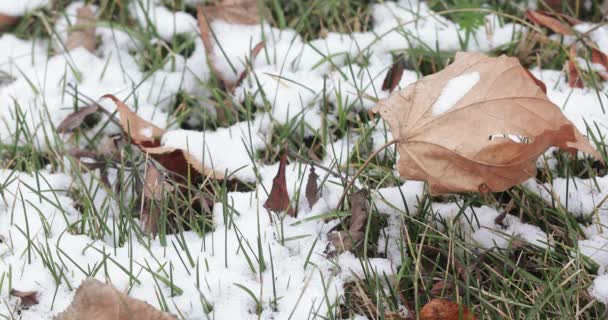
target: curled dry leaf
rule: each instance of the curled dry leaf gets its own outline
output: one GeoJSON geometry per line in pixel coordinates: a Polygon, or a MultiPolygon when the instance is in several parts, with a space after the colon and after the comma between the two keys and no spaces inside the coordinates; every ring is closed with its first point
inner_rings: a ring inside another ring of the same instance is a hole
{"type": "Polygon", "coordinates": [[[475,320],[475,317],[467,308],[449,300],[436,298],[433,299],[423,306],[419,313],[419,319],[422,320],[475,320]]]}
{"type": "Polygon", "coordinates": [[[157,232],[157,222],[161,212],[160,203],[164,192],[173,192],[173,186],[166,181],[166,177],[152,164],[148,164],[144,179],[143,188],[144,206],[141,214],[141,218],[146,232],[151,233],[155,235],[157,232]]]}
{"type": "Polygon", "coordinates": [[[400,159],[396,165],[402,178],[406,179],[428,181],[431,194],[468,191],[502,191],[520,183],[536,174],[535,162],[539,155],[553,145],[570,151],[579,150],[593,156],[599,160],[603,159],[583,136],[550,100],[515,58],[503,56],[491,58],[479,53],[457,53],[454,63],[437,73],[425,77],[401,91],[395,92],[387,99],[380,101],[374,108],[389,125],[392,134],[398,141],[400,159]]]}
{"type": "Polygon", "coordinates": [[[80,320],[84,319],[99,320],[174,320],[178,318],[168,313],[156,309],[152,306],[143,301],[132,298],[120,292],[111,286],[94,279],[88,279],[83,282],[76,291],[75,297],[68,308],[57,316],[55,320],[80,320]]]}
{"type": "Polygon", "coordinates": [[[387,73],[382,85],[382,90],[387,90],[392,93],[401,80],[405,68],[405,64],[403,60],[403,56],[401,53],[395,60],[389,71],[387,73]]]}
{"type": "MultiPolygon", "coordinates": [[[[211,23],[216,20],[221,20],[233,24],[241,24],[250,25],[259,23],[258,0],[222,0],[219,4],[206,6],[202,7],[198,7],[197,14],[197,18],[202,41],[209,60],[213,55],[214,50],[213,39],[213,35],[210,29],[211,23]]],[[[210,59],[209,61],[210,67],[213,73],[223,84],[227,90],[231,91],[246,77],[246,71],[240,74],[239,79],[235,82],[228,81],[215,67],[210,59]]],[[[266,44],[262,41],[253,48],[251,53],[253,60],[266,44]]]]}
{"type": "Polygon", "coordinates": [[[306,198],[308,202],[310,208],[312,208],[318,201],[320,197],[317,182],[318,176],[315,172],[314,166],[311,166],[306,186],[305,193],[306,198]]]}
{"type": "Polygon", "coordinates": [[[69,50],[74,49],[79,47],[83,47],[90,52],[95,52],[97,45],[97,39],[96,39],[94,23],[96,22],[96,17],[90,7],[86,6],[82,6],[77,11],[76,22],[71,31],[66,42],[66,49],[69,50]]]}
{"type": "MultiPolygon", "coordinates": [[[[566,35],[573,35],[574,33],[569,25],[550,15],[544,12],[531,10],[527,10],[525,13],[525,17],[529,20],[541,26],[548,28],[554,32],[559,34],[566,35]]],[[[562,19],[566,20],[563,16],[562,19]]]]}
{"type": "Polygon", "coordinates": [[[274,212],[281,212],[286,211],[290,216],[295,217],[297,216],[297,212],[291,207],[289,195],[287,189],[286,176],[286,172],[287,156],[283,155],[280,161],[278,171],[276,175],[273,179],[271,191],[268,198],[264,204],[264,208],[265,208],[274,212]]]}
{"type": "Polygon", "coordinates": [[[33,305],[35,305],[39,303],[37,296],[37,291],[21,291],[13,289],[11,289],[10,294],[11,295],[20,298],[20,305],[24,308],[26,309],[33,305]]]}
{"type": "Polygon", "coordinates": [[[196,176],[201,174],[211,178],[220,180],[225,178],[223,173],[203,166],[198,160],[185,150],[162,146],[161,139],[165,132],[164,130],[145,120],[140,117],[115,96],[108,94],[101,98],[109,98],[116,104],[120,119],[119,122],[124,133],[130,137],[132,143],[140,147],[142,151],[146,152],[168,170],[184,177],[191,176],[196,176]]]}
{"type": "MultiPolygon", "coordinates": [[[[369,213],[369,192],[365,189],[361,189],[352,194],[349,199],[351,211],[350,225],[348,230],[345,230],[333,233],[328,236],[328,240],[333,244],[336,249],[337,253],[354,250],[364,240],[365,230],[369,213]]],[[[330,255],[334,255],[336,253],[330,253],[330,255]]]]}
{"type": "Polygon", "coordinates": [[[599,74],[602,78],[603,80],[608,81],[608,56],[598,49],[594,47],[592,47],[592,54],[591,59],[592,63],[601,65],[604,69],[604,71],[599,72],[599,74]]]}
{"type": "Polygon", "coordinates": [[[573,43],[570,47],[569,51],[568,70],[568,83],[571,88],[583,88],[584,86],[577,67],[576,62],[577,51],[576,48],[576,43],[573,43]]]}
{"type": "Polygon", "coordinates": [[[97,104],[81,108],[77,111],[70,114],[60,123],[56,130],[59,133],[65,133],[70,132],[81,126],[86,117],[95,113],[100,109],[97,104]]]}

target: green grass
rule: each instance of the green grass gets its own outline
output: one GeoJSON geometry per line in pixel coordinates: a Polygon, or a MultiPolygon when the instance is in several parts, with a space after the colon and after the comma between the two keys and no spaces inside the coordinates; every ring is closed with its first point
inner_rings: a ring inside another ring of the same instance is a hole
{"type": "MultiPolygon", "coordinates": [[[[588,289],[597,273],[598,266],[591,260],[575,253],[584,236],[578,220],[556,201],[548,203],[523,187],[517,186],[507,191],[485,197],[475,194],[460,194],[436,199],[426,194],[416,201],[420,209],[414,214],[404,212],[399,216],[401,257],[398,274],[379,274],[371,268],[370,258],[387,256],[386,248],[378,247],[377,240],[383,233],[388,218],[374,207],[368,225],[365,249],[356,252],[366,275],[346,284],[343,301],[325,301],[330,311],[323,319],[348,319],[359,313],[374,319],[388,319],[403,304],[415,312],[432,298],[439,296],[455,300],[470,308],[481,319],[606,319],[608,309],[589,295],[588,289]],[[460,202],[463,210],[483,206],[503,208],[512,200],[514,204],[510,212],[551,235],[554,242],[550,250],[516,242],[508,249],[482,249],[467,241],[461,228],[439,219],[429,206],[432,201],[460,202]],[[443,283],[443,290],[430,292],[436,283],[443,283]]],[[[12,144],[0,146],[0,154],[4,168],[34,174],[46,166],[69,174],[75,181],[67,192],[77,205],[81,218],[65,231],[72,234],[85,234],[94,239],[101,239],[113,233],[116,246],[128,247],[137,240],[149,249],[152,240],[135,222],[145,201],[132,192],[142,183],[145,165],[151,160],[122,138],[122,162],[100,159],[102,169],[118,168],[120,185],[111,186],[72,161],[68,164],[63,160],[69,149],[54,132],[45,132],[45,137],[56,147],[43,152],[32,141],[33,129],[22,121],[14,135],[27,142],[24,146],[12,144]],[[119,218],[109,225],[106,218],[116,209],[119,218]],[[102,203],[96,205],[94,199],[100,195],[102,203]],[[110,202],[119,203],[118,208],[112,208],[110,202]]],[[[158,236],[161,244],[179,253],[179,259],[171,262],[197,275],[205,271],[205,261],[195,261],[184,237],[184,231],[193,231],[202,236],[212,232],[220,233],[219,242],[227,232],[240,232],[233,229],[216,229],[209,216],[207,198],[222,203],[227,218],[238,213],[230,209],[227,194],[233,191],[251,191],[256,186],[236,181],[218,181],[201,178],[185,184],[178,179],[168,181],[174,188],[174,192],[165,192],[160,200],[150,204],[159,213],[158,236]],[[167,234],[178,234],[179,242],[167,242],[167,234]]],[[[365,112],[355,112],[349,102],[334,104],[327,99],[330,92],[317,92],[323,98],[323,130],[310,137],[304,137],[305,124],[301,120],[285,125],[274,125],[269,145],[255,155],[264,164],[276,163],[282,153],[294,153],[305,159],[318,160],[333,152],[328,145],[329,137],[345,137],[355,132],[360,138],[345,166],[331,169],[349,178],[365,161],[373,150],[370,138],[375,125],[365,112]],[[338,116],[334,119],[328,116],[331,109],[338,116]]],[[[278,28],[294,28],[306,39],[316,39],[330,31],[345,32],[370,30],[371,24],[368,0],[265,0],[267,21],[278,28]]],[[[264,110],[268,105],[255,105],[251,97],[227,105],[227,95],[216,80],[201,85],[214,94],[210,97],[180,93],[174,97],[173,120],[178,127],[194,130],[207,130],[227,126],[250,118],[256,109],[264,110]],[[222,117],[213,116],[201,105],[213,105],[224,113],[222,117]]],[[[153,42],[154,31],[137,26],[128,12],[115,1],[93,1],[102,7],[102,19],[126,30],[145,44],[138,54],[141,69],[151,73],[163,66],[172,53],[187,54],[193,51],[193,38],[176,37],[170,41],[153,42]]],[[[508,46],[492,53],[497,55],[504,53],[518,57],[525,66],[561,69],[568,58],[563,44],[550,42],[533,31],[526,38],[517,38],[508,46]]],[[[477,11],[477,7],[522,18],[522,5],[516,1],[483,1],[435,0],[430,5],[437,10],[472,9],[468,12],[445,14],[446,18],[456,21],[466,30],[479,26],[487,12],[477,11]]],[[[91,266],[79,265],[67,255],[51,256],[49,247],[52,243],[36,243],[32,242],[24,256],[39,255],[57,283],[70,283],[62,278],[62,265],[73,265],[89,276],[103,273],[107,265],[117,264],[108,252],[102,264],[91,266]]],[[[159,304],[167,310],[169,297],[164,295],[161,285],[171,287],[171,295],[180,295],[182,289],[172,282],[172,265],[160,265],[154,260],[148,265],[133,266],[133,259],[130,265],[121,265],[120,269],[136,284],[142,269],[153,274],[159,304]]],[[[52,34],[48,26],[70,1],[59,1],[50,9],[36,11],[25,18],[10,31],[21,38],[48,38],[52,34]]],[[[394,55],[404,54],[407,68],[426,75],[439,71],[453,58],[455,52],[441,52],[429,47],[420,46],[394,55]]],[[[541,169],[538,176],[542,183],[555,177],[592,177],[606,175],[606,167],[589,160],[572,161],[564,154],[558,154],[557,170],[541,169]]],[[[402,181],[392,175],[396,159],[395,148],[389,148],[387,156],[373,160],[360,177],[361,183],[371,189],[401,185],[402,181]]],[[[279,261],[273,261],[269,248],[263,248],[253,239],[242,239],[241,250],[254,276],[275,267],[279,261]]],[[[242,284],[235,283],[251,298],[254,315],[281,302],[279,296],[269,303],[260,300],[259,294],[242,284]]],[[[48,190],[42,179],[37,186],[28,186],[43,202],[62,208],[57,203],[57,190],[48,190]]],[[[585,8],[566,8],[566,12],[578,12],[580,18],[596,22],[602,19],[585,8]]],[[[590,72],[583,75],[584,82],[601,95],[597,74],[590,72]]],[[[213,304],[201,293],[200,303],[212,320],[213,304]]],[[[105,138],[100,132],[85,144],[92,150],[105,138]]],[[[165,2],[170,8],[193,10],[177,0],[165,2]]],[[[606,146],[598,140],[598,148],[607,160],[606,146]]],[[[3,281],[7,274],[0,275],[0,287],[12,285],[3,281]]],[[[87,139],[76,131],[73,140],[87,139]]],[[[283,241],[298,235],[283,234],[283,241]]],[[[16,314],[3,316],[8,319],[19,318],[16,314]]],[[[30,230],[22,230],[29,240],[30,230]]]]}

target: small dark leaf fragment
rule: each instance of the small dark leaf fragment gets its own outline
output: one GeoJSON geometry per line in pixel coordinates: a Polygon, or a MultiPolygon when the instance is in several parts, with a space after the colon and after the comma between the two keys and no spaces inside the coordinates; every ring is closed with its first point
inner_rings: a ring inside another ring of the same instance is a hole
{"type": "Polygon", "coordinates": [[[314,166],[311,166],[306,186],[305,195],[308,202],[310,208],[312,208],[318,201],[320,197],[317,182],[318,176],[315,172],[314,166]]]}
{"type": "Polygon", "coordinates": [[[382,85],[382,90],[387,90],[391,92],[397,87],[402,77],[404,71],[405,65],[402,53],[396,57],[394,62],[390,69],[387,73],[382,85]]]}

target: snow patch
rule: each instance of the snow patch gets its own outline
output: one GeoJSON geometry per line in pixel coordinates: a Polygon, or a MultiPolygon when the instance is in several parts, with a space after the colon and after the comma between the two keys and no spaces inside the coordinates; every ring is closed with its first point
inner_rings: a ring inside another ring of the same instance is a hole
{"type": "Polygon", "coordinates": [[[435,116],[441,115],[449,110],[473,88],[480,80],[480,74],[477,72],[471,72],[459,76],[449,80],[442,90],[440,95],[432,106],[432,114],[435,116]]]}

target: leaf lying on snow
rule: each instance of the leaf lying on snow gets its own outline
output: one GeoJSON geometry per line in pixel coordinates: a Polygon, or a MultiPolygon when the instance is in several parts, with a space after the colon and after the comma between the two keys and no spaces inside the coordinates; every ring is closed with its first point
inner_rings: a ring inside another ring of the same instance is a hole
{"type": "Polygon", "coordinates": [[[291,207],[289,195],[287,190],[286,177],[286,172],[287,156],[283,155],[280,160],[279,166],[277,174],[273,179],[273,182],[270,194],[263,207],[274,212],[281,212],[286,211],[290,216],[295,217],[297,216],[297,212],[291,207]]]}
{"type": "MultiPolygon", "coordinates": [[[[365,189],[361,189],[352,194],[349,199],[351,210],[350,226],[349,229],[332,233],[328,236],[328,240],[336,247],[336,252],[339,253],[346,251],[351,251],[357,247],[364,239],[366,225],[369,214],[369,192],[365,189]]],[[[336,254],[333,251],[330,256],[336,254]]]]}
{"type": "Polygon", "coordinates": [[[84,121],[86,117],[95,113],[99,110],[99,106],[97,104],[81,108],[77,111],[72,113],[65,118],[59,125],[56,130],[59,133],[65,133],[70,132],[79,127],[84,121]]]}
{"type": "Polygon", "coordinates": [[[24,308],[26,309],[33,305],[35,305],[39,303],[37,296],[37,291],[21,291],[13,289],[12,288],[9,295],[14,296],[20,298],[20,305],[24,308]]]}
{"type": "Polygon", "coordinates": [[[130,320],[135,319],[158,320],[173,320],[177,319],[175,316],[158,310],[152,306],[143,301],[132,298],[120,292],[111,286],[94,279],[90,279],[84,281],[76,291],[74,298],[69,307],[55,318],[57,320],[80,320],[84,319],[97,320],[130,320]]]}
{"type": "Polygon", "coordinates": [[[479,53],[457,53],[454,63],[438,73],[425,77],[401,91],[396,92],[373,108],[373,112],[380,112],[382,118],[388,122],[393,137],[398,138],[398,150],[400,157],[397,167],[402,178],[427,181],[432,194],[467,191],[502,191],[522,182],[536,174],[535,160],[552,145],[569,151],[580,150],[602,160],[600,156],[573,125],[549,99],[516,59],[504,56],[491,58],[479,53]]]}
{"type": "Polygon", "coordinates": [[[422,320],[475,320],[475,317],[467,308],[449,300],[436,298],[433,299],[423,306],[419,313],[419,319],[422,320]]]}
{"type": "Polygon", "coordinates": [[[308,202],[310,208],[312,208],[318,201],[320,197],[317,182],[318,176],[315,172],[314,166],[311,166],[305,190],[305,195],[308,202]]]}
{"type": "Polygon", "coordinates": [[[405,64],[402,53],[395,60],[389,71],[387,73],[383,82],[381,89],[390,91],[389,93],[394,91],[394,90],[398,85],[402,78],[403,73],[405,68],[405,64]]]}
{"type": "MultiPolygon", "coordinates": [[[[232,92],[246,76],[246,71],[243,71],[235,82],[229,81],[216,69],[211,60],[214,50],[213,39],[214,37],[210,29],[210,23],[216,20],[222,20],[228,23],[235,24],[255,25],[259,23],[258,0],[222,0],[219,4],[206,6],[202,7],[198,7],[197,18],[202,41],[205,48],[212,72],[223,84],[228,91],[232,92]]],[[[253,48],[251,54],[253,60],[264,46],[265,42],[263,40],[253,48]]]]}
{"type": "Polygon", "coordinates": [[[95,15],[89,6],[82,6],[77,11],[76,22],[72,28],[73,28],[69,35],[65,45],[67,50],[76,49],[74,48],[82,47],[90,52],[94,52],[97,46],[97,41],[95,33],[95,27],[93,25],[96,20],[95,15]]]}
{"type": "Polygon", "coordinates": [[[161,139],[166,131],[145,120],[131,110],[121,101],[113,95],[108,94],[101,98],[109,98],[116,104],[120,119],[119,122],[125,134],[130,137],[132,143],[140,147],[142,151],[146,152],[168,170],[182,176],[187,177],[189,172],[192,175],[201,174],[211,178],[220,180],[225,178],[223,173],[206,167],[195,158],[186,150],[162,146],[161,139]]]}

